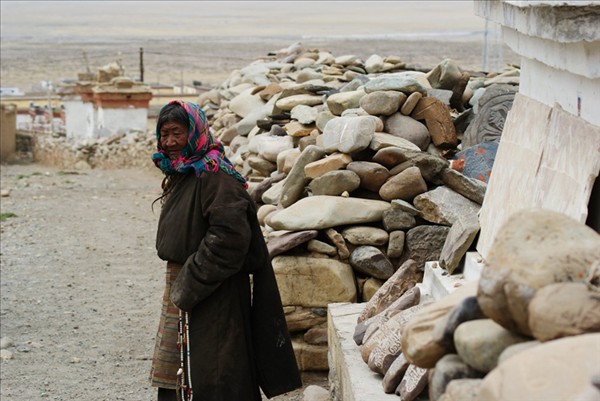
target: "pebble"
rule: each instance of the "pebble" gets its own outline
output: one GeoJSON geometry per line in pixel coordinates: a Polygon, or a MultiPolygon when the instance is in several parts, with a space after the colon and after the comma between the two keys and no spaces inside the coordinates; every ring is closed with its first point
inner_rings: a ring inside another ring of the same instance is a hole
{"type": "Polygon", "coordinates": [[[14,344],[13,340],[11,338],[7,337],[2,337],[0,340],[0,349],[4,350],[5,349],[12,347],[14,344]]]}
{"type": "Polygon", "coordinates": [[[30,347],[26,345],[22,344],[20,346],[19,344],[16,348],[18,352],[22,352],[25,353],[30,352],[30,347]]]}
{"type": "Polygon", "coordinates": [[[13,359],[13,353],[10,351],[5,349],[1,349],[0,352],[0,360],[2,361],[6,361],[12,359],[13,359]]]}

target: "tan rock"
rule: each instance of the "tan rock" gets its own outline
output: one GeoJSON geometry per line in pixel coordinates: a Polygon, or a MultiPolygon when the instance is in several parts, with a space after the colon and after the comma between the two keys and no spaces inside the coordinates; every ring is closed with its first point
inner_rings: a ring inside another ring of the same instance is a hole
{"type": "Polygon", "coordinates": [[[598,358],[592,357],[600,354],[600,333],[569,337],[547,342],[524,351],[507,359],[484,378],[475,401],[537,400],[570,400],[587,389],[591,385],[592,377],[598,374],[598,358]]]}
{"type": "Polygon", "coordinates": [[[377,163],[362,161],[349,163],[346,168],[351,171],[355,172],[360,178],[360,187],[377,193],[381,187],[390,176],[390,173],[387,168],[377,163]]]}
{"type": "Polygon", "coordinates": [[[406,115],[406,116],[410,115],[419,101],[422,97],[422,94],[419,92],[412,92],[408,97],[402,106],[400,110],[401,114],[406,115]]]}
{"type": "Polygon", "coordinates": [[[296,121],[292,121],[287,123],[284,127],[289,135],[293,137],[302,137],[309,136],[314,128],[314,125],[304,125],[296,121]]]}
{"type": "Polygon", "coordinates": [[[401,199],[407,201],[411,201],[417,196],[427,191],[427,184],[423,178],[418,167],[414,166],[408,168],[400,173],[389,178],[380,188],[379,193],[382,199],[389,201],[396,199],[401,199]]]}
{"type": "Polygon", "coordinates": [[[301,371],[317,371],[328,370],[327,349],[328,349],[327,345],[318,345],[310,344],[298,339],[293,339],[292,344],[298,366],[301,371]]]}
{"type": "Polygon", "coordinates": [[[408,290],[414,287],[420,275],[417,271],[417,265],[415,261],[409,259],[400,266],[396,271],[379,289],[367,303],[367,304],[356,321],[359,323],[381,312],[400,297],[408,290]]]}
{"type": "Polygon", "coordinates": [[[363,285],[362,290],[362,301],[365,302],[369,301],[378,290],[383,285],[383,281],[372,277],[367,279],[363,285]]]}
{"type": "Polygon", "coordinates": [[[328,172],[340,169],[345,167],[352,162],[352,158],[349,154],[341,153],[334,153],[322,159],[312,162],[308,164],[304,167],[304,171],[307,178],[312,179],[316,178],[328,172]]]}
{"type": "Polygon", "coordinates": [[[324,231],[326,235],[338,249],[338,254],[341,260],[346,260],[350,257],[350,252],[348,248],[342,235],[333,228],[330,228],[324,231]]]}
{"type": "Polygon", "coordinates": [[[344,229],[341,234],[345,240],[354,245],[366,245],[381,246],[387,244],[390,235],[384,230],[380,228],[368,226],[355,226],[344,229]]]}
{"type": "Polygon", "coordinates": [[[409,362],[423,368],[432,368],[439,359],[449,351],[440,344],[433,340],[433,330],[438,320],[443,319],[452,309],[466,298],[475,295],[477,288],[477,282],[470,282],[425,308],[415,315],[409,323],[404,328],[402,334],[402,351],[409,362]]]}
{"type": "Polygon", "coordinates": [[[307,343],[316,345],[327,344],[328,339],[327,336],[327,323],[322,323],[307,330],[303,337],[303,338],[307,343]]]}
{"type": "Polygon", "coordinates": [[[315,326],[326,323],[327,319],[326,312],[327,314],[326,308],[306,308],[299,306],[284,306],[285,318],[287,323],[288,329],[291,333],[307,330],[315,326]]]}
{"type": "Polygon", "coordinates": [[[279,99],[275,102],[276,107],[284,111],[291,111],[295,106],[300,105],[315,106],[323,103],[323,99],[322,96],[318,96],[305,94],[301,94],[299,95],[294,95],[279,99]]]}
{"type": "Polygon", "coordinates": [[[528,306],[536,291],[548,285],[559,282],[584,282],[590,271],[600,258],[600,235],[586,225],[557,212],[541,209],[525,209],[513,214],[498,232],[481,275],[477,297],[482,310],[486,315],[509,330],[530,335],[528,306]]]}
{"type": "Polygon", "coordinates": [[[418,102],[411,114],[412,117],[417,120],[424,120],[431,136],[431,140],[436,147],[447,148],[455,147],[458,142],[455,128],[448,107],[439,100],[433,97],[423,97],[418,102]]]}
{"type": "Polygon", "coordinates": [[[528,306],[529,316],[529,326],[534,337],[542,342],[562,337],[577,335],[594,332],[600,332],[600,293],[592,291],[583,283],[558,283],[549,285],[537,291],[528,306]]]}
{"type": "Polygon", "coordinates": [[[327,304],[337,302],[356,302],[357,294],[354,279],[354,275],[350,265],[336,260],[306,257],[286,256],[276,256],[272,262],[283,305],[294,305],[308,307],[326,307],[327,304]]]}

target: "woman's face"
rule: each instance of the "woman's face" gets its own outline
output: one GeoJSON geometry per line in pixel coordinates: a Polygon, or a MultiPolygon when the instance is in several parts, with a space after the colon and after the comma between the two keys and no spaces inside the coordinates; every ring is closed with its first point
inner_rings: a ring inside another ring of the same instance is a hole
{"type": "Polygon", "coordinates": [[[188,134],[187,129],[183,124],[172,121],[163,124],[160,130],[160,145],[167,153],[172,161],[173,160],[177,159],[186,145],[188,134]]]}

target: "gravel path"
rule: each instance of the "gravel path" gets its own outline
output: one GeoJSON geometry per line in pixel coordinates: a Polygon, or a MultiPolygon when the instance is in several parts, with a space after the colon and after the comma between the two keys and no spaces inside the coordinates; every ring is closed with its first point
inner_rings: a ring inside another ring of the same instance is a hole
{"type": "MultiPolygon", "coordinates": [[[[149,386],[148,374],[163,287],[164,263],[157,258],[154,246],[155,230],[160,207],[151,208],[151,203],[158,196],[161,177],[157,171],[113,170],[65,171],[50,167],[31,164],[4,166],[0,169],[2,190],[10,190],[9,197],[1,197],[1,253],[0,257],[2,358],[0,376],[0,398],[7,401],[66,400],[155,400],[155,390],[149,386]],[[8,213],[17,216],[5,218],[8,213]]],[[[305,385],[315,384],[328,387],[325,373],[304,374],[305,385]]],[[[302,397],[301,390],[273,399],[277,401],[301,401],[302,397]]]]}

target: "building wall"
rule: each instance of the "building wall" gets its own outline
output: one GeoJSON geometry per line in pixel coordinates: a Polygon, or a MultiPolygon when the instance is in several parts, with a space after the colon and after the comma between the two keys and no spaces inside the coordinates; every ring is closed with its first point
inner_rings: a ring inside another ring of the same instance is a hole
{"type": "Polygon", "coordinates": [[[17,109],[15,105],[6,104],[2,104],[0,108],[1,112],[0,127],[0,162],[4,163],[12,161],[14,159],[16,150],[16,114],[17,109]]]}
{"type": "Polygon", "coordinates": [[[111,136],[117,133],[125,133],[131,130],[147,131],[147,124],[148,110],[144,108],[114,109],[98,108],[97,113],[97,121],[94,132],[94,137],[106,137],[111,136]]]}
{"type": "Polygon", "coordinates": [[[600,78],[592,79],[563,70],[557,69],[533,59],[523,57],[521,68],[520,93],[550,106],[558,104],[566,111],[600,127],[600,78]]]}
{"type": "Polygon", "coordinates": [[[65,108],[65,112],[67,117],[65,122],[66,134],[68,139],[91,138],[93,134],[94,109],[92,103],[82,101],[73,99],[74,100],[64,100],[63,104],[65,108]]]}
{"type": "Polygon", "coordinates": [[[505,43],[521,57],[521,74],[519,91],[505,124],[493,171],[480,214],[481,229],[477,249],[485,260],[499,229],[514,212],[531,207],[554,210],[582,222],[599,231],[598,220],[600,206],[597,202],[598,175],[600,170],[600,27],[600,2],[534,1],[479,1],[474,2],[477,15],[501,24],[505,43]]]}

